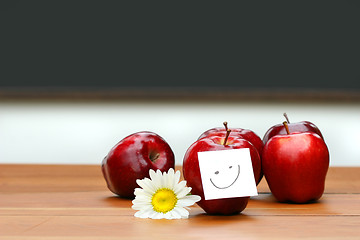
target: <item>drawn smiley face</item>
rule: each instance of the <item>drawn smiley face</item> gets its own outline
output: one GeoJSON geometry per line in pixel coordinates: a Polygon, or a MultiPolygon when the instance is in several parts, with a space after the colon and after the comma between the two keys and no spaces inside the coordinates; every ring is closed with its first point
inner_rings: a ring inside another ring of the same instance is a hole
{"type": "Polygon", "coordinates": [[[214,187],[216,187],[218,189],[226,189],[230,187],[238,180],[240,173],[240,165],[229,165],[227,169],[220,170],[216,170],[213,174],[213,175],[210,179],[210,181],[214,187]]]}
{"type": "Polygon", "coordinates": [[[216,151],[212,151],[198,152],[199,165],[204,196],[205,200],[221,199],[238,197],[253,196],[257,196],[257,191],[252,166],[250,151],[247,147],[242,149],[235,149],[216,151]]]}

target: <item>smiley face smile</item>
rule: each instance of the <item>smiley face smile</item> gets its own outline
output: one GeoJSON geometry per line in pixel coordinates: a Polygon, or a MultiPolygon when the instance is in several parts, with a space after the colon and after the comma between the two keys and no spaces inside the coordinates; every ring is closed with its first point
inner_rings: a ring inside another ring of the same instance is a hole
{"type": "MultiPolygon", "coordinates": [[[[231,187],[237,180],[240,174],[240,165],[236,165],[238,166],[238,172],[236,177],[234,181],[229,185],[225,187],[220,187],[215,184],[211,178],[210,177],[210,181],[213,185],[214,186],[219,189],[225,189],[231,187]]],[[[219,174],[219,171],[216,171],[215,173],[216,175],[219,174]]],[[[232,167],[233,166],[228,167],[231,169],[232,167]]]]}

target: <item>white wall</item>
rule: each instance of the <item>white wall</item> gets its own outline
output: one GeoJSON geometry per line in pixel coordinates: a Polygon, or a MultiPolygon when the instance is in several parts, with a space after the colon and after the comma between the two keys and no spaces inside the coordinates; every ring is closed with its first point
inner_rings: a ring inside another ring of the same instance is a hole
{"type": "Polygon", "coordinates": [[[264,103],[176,103],[144,102],[130,103],[120,102],[91,103],[52,102],[48,103],[36,102],[0,102],[0,163],[24,163],[77,164],[100,164],[103,158],[112,147],[125,136],[138,131],[147,130],[155,132],[165,138],[172,148],[175,154],[177,164],[181,164],[185,151],[197,138],[204,131],[213,127],[222,126],[223,121],[229,121],[229,127],[239,127],[254,130],[261,138],[269,127],[283,121],[283,112],[287,112],[291,122],[307,120],[313,122],[321,129],[329,148],[331,157],[330,162],[331,166],[360,166],[360,104],[286,104],[264,103]]]}

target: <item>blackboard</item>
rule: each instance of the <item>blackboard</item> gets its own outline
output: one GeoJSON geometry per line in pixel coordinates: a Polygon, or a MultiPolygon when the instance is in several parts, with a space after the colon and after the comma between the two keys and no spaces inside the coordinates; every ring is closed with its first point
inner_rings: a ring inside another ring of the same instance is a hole
{"type": "Polygon", "coordinates": [[[92,1],[52,1],[2,0],[0,4],[0,89],[64,88],[89,89],[139,88],[144,90],[156,87],[179,88],[251,90],[265,89],[269,91],[280,89],[298,89],[360,91],[360,2],[355,0],[339,1],[330,0],[322,1],[92,1]]]}

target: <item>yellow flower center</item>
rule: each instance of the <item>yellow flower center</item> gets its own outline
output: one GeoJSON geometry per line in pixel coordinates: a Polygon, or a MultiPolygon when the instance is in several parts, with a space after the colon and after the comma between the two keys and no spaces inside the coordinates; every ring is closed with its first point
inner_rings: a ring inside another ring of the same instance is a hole
{"type": "Polygon", "coordinates": [[[177,197],[173,191],[167,188],[163,188],[156,191],[152,198],[152,203],[154,211],[159,212],[165,213],[171,211],[176,205],[178,199],[177,198],[177,197]]]}

